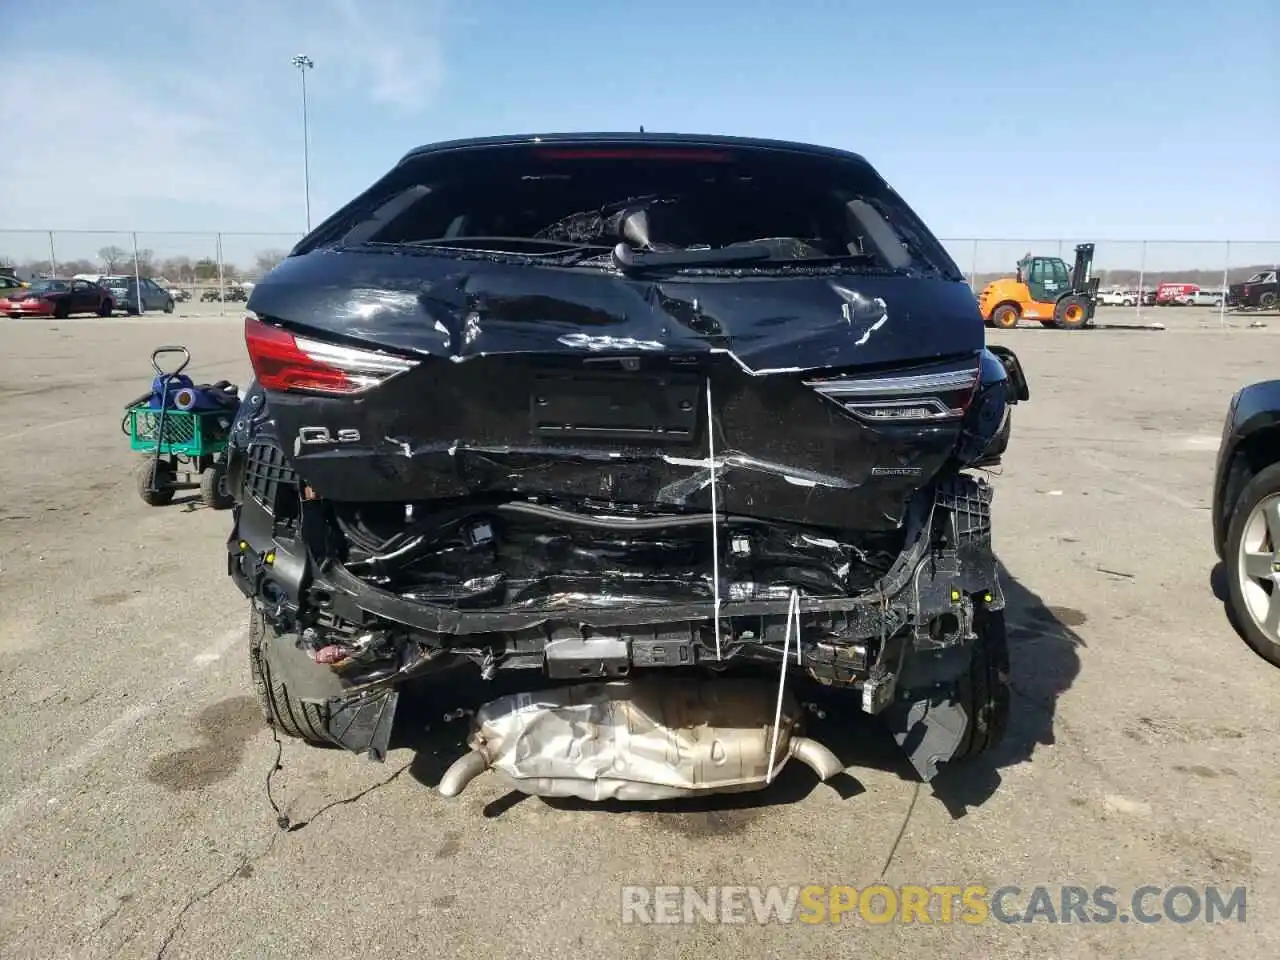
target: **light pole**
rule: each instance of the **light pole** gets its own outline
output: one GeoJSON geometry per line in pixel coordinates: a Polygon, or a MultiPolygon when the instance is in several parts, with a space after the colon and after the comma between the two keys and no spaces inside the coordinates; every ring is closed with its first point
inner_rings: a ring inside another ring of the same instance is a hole
{"type": "Polygon", "coordinates": [[[307,70],[314,68],[314,63],[307,55],[297,55],[292,58],[292,65],[299,69],[301,80],[303,130],[304,140],[304,183],[306,210],[306,222],[308,234],[310,232],[311,224],[309,184],[309,146],[306,85],[305,79],[307,70]]]}

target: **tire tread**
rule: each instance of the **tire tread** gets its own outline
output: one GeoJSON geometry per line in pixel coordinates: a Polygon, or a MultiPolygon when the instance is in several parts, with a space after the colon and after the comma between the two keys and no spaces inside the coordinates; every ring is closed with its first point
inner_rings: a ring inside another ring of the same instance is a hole
{"type": "Polygon", "coordinates": [[[251,607],[248,633],[250,673],[259,705],[266,723],[285,735],[317,745],[331,743],[325,732],[326,726],[322,709],[317,705],[300,702],[291,696],[286,685],[272,677],[263,649],[270,628],[263,613],[255,607],[251,607]]]}

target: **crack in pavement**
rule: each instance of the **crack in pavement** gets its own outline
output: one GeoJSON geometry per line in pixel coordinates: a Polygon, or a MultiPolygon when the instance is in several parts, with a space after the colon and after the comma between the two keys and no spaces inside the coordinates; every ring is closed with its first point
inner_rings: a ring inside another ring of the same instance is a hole
{"type": "Polygon", "coordinates": [[[880,872],[880,878],[884,878],[893,861],[899,846],[904,836],[919,797],[922,784],[916,781],[905,816],[880,872]]]}
{"type": "Polygon", "coordinates": [[[321,807],[307,819],[275,831],[264,848],[256,855],[241,855],[235,867],[206,890],[190,898],[178,913],[167,932],[155,956],[156,960],[161,960],[172,943],[191,909],[211,897],[243,872],[246,867],[259,862],[272,853],[280,837],[287,833],[297,832],[308,825],[333,808],[357,802],[369,794],[390,784],[408,770],[413,761],[408,761],[387,777],[350,796],[333,801],[321,807]]]}
{"type": "Polygon", "coordinates": [[[299,831],[310,824],[327,811],[339,806],[355,803],[370,793],[390,784],[409,769],[413,761],[408,761],[386,778],[348,797],[333,801],[318,809],[310,818],[290,825],[284,832],[291,833],[299,831]]]}

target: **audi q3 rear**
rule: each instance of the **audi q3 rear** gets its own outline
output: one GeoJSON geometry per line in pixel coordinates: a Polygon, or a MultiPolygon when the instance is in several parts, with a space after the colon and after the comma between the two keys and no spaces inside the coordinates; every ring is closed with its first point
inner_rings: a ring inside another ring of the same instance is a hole
{"type": "Polygon", "coordinates": [[[973,292],[939,242],[865,159],[841,151],[791,143],[683,135],[600,134],[508,137],[421,147],[305,238],[252,292],[244,335],[256,376],[235,424],[230,475],[239,500],[229,547],[231,576],[250,599],[249,656],[266,718],[284,733],[383,756],[401,687],[410,680],[453,668],[483,684],[508,673],[522,692],[492,699],[477,714],[467,753],[440,784],[448,796],[491,768],[528,793],[641,798],[760,788],[792,757],[828,777],[841,765],[801,730],[796,685],[822,683],[887,723],[922,775],[998,743],[1009,710],[1003,600],[991,543],[991,488],[976,469],[997,463],[1009,438],[1009,408],[1028,394],[1014,354],[986,344],[973,292]]]}

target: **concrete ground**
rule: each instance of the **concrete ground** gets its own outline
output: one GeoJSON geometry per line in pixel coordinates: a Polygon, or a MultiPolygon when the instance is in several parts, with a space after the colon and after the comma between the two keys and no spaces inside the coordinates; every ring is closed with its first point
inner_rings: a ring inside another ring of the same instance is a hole
{"type": "MultiPolygon", "coordinates": [[[[223,545],[230,517],[185,503],[150,509],[135,495],[134,459],[118,429],[122,406],[150,383],[149,349],[175,341],[191,347],[196,379],[247,379],[237,308],[199,305],[180,317],[0,322],[0,956],[15,957],[507,956],[725,957],[858,955],[876,957],[1280,956],[1280,835],[1274,828],[1280,803],[1280,675],[1233,634],[1213,593],[1208,503],[1215,447],[1229,396],[1240,384],[1278,374],[1280,319],[1226,318],[1201,310],[1149,310],[1168,330],[1062,333],[1035,328],[993,333],[1023,358],[1033,398],[1016,412],[1014,441],[996,488],[997,547],[1007,568],[1016,696],[1011,734],[993,758],[919,786],[876,726],[830,717],[814,726],[851,764],[841,789],[819,784],[795,763],[769,792],[735,800],[636,809],[522,800],[483,777],[452,802],[430,789],[463,726],[440,718],[470,693],[448,689],[403,711],[386,765],[287,742],[271,789],[293,825],[280,831],[264,786],[277,752],[252,699],[245,656],[246,604],[225,575],[223,545]],[[895,924],[626,926],[620,923],[620,884],[877,884],[1112,885],[1122,908],[1139,885],[1247,886],[1246,923],[895,924]]],[[[1132,324],[1134,311],[1113,310],[1099,319],[1132,324]]]]}

